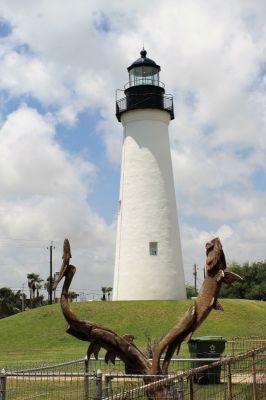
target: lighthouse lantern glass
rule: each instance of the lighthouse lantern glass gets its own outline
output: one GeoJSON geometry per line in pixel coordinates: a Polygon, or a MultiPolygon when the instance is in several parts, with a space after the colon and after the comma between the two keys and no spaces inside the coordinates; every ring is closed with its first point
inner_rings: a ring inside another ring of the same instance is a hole
{"type": "Polygon", "coordinates": [[[150,66],[137,66],[139,67],[132,68],[129,73],[129,82],[130,86],[147,85],[152,85],[159,86],[159,71],[157,68],[150,66]]]}

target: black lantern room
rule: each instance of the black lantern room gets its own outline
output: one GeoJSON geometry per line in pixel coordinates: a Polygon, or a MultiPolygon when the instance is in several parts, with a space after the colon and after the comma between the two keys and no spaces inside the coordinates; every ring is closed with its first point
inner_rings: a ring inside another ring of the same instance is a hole
{"type": "Polygon", "coordinates": [[[116,116],[120,122],[122,113],[130,110],[141,109],[160,109],[169,112],[171,119],[174,119],[173,102],[172,95],[166,95],[165,92],[164,85],[159,78],[160,66],[158,65],[152,60],[146,57],[147,53],[144,49],[140,52],[141,57],[131,64],[127,69],[129,73],[129,82],[125,85],[124,94],[127,96],[116,100],[116,116]]]}
{"type": "Polygon", "coordinates": [[[146,57],[147,53],[144,49],[140,53],[141,57],[131,64],[127,69],[129,73],[129,87],[135,86],[142,85],[150,85],[159,86],[159,78],[160,66],[158,65],[152,60],[146,57]]]}

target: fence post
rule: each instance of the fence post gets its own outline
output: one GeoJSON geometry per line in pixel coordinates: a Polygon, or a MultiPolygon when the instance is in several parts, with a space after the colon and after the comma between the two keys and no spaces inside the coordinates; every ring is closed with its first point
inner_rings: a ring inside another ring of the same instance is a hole
{"type": "Polygon", "coordinates": [[[252,353],[252,374],[253,378],[252,380],[253,396],[253,400],[255,400],[257,399],[256,392],[256,357],[255,359],[256,354],[254,350],[252,353]]]}
{"type": "Polygon", "coordinates": [[[102,398],[102,371],[99,369],[98,368],[96,375],[96,395],[95,399],[97,400],[101,400],[102,398]]]}
{"type": "Polygon", "coordinates": [[[112,385],[112,379],[109,375],[105,375],[105,381],[103,393],[104,393],[104,397],[108,397],[111,396],[111,397],[113,396],[112,385]]]}
{"type": "Polygon", "coordinates": [[[193,383],[194,375],[190,374],[188,377],[189,393],[189,400],[194,400],[194,388],[193,383]]]}
{"type": "Polygon", "coordinates": [[[0,400],[5,400],[6,398],[6,372],[4,368],[1,370],[0,379],[0,400]]]}
{"type": "Polygon", "coordinates": [[[88,368],[88,364],[89,364],[87,356],[85,356],[84,363],[84,396],[84,400],[88,400],[89,398],[89,380],[88,373],[89,369],[88,368]]]}
{"type": "Polygon", "coordinates": [[[177,399],[180,400],[184,400],[184,381],[183,377],[180,377],[178,380],[178,394],[177,399]]]}
{"type": "Polygon", "coordinates": [[[231,361],[229,360],[227,364],[226,362],[226,385],[227,389],[226,391],[227,397],[226,395],[226,400],[232,400],[232,389],[231,372],[231,361]]]}

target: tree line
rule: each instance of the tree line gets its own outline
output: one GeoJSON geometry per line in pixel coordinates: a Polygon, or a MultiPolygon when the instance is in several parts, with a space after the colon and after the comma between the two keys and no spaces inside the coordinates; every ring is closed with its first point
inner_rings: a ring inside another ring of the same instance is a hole
{"type": "Polygon", "coordinates": [[[220,297],[227,298],[233,298],[246,299],[259,300],[266,301],[266,260],[262,262],[257,262],[240,264],[235,262],[230,264],[227,269],[239,275],[243,278],[243,281],[234,283],[233,285],[222,285],[220,293],[220,297]]]}
{"type": "MultiPolygon", "coordinates": [[[[239,275],[243,278],[243,281],[234,283],[233,285],[227,285],[223,284],[220,293],[220,298],[233,298],[259,300],[266,301],[266,260],[261,262],[245,263],[241,264],[234,262],[228,265],[227,270],[231,271],[239,275]]],[[[40,294],[40,289],[43,288],[49,292],[50,288],[50,278],[48,277],[45,282],[38,274],[32,273],[27,275],[30,294],[29,300],[27,297],[21,290],[14,291],[9,288],[5,287],[0,288],[0,319],[28,309],[37,307],[48,304],[48,300],[44,300],[44,296],[40,294]]],[[[112,287],[101,287],[102,295],[101,301],[110,300],[110,295],[112,291],[112,287]]],[[[193,286],[187,286],[187,299],[197,295],[193,286]]],[[[79,294],[73,291],[69,293],[70,302],[78,298],[79,294]]],[[[55,291],[54,293],[54,302],[55,300],[55,291]]]]}
{"type": "MultiPolygon", "coordinates": [[[[15,291],[9,288],[5,287],[0,288],[0,319],[17,313],[25,310],[47,305],[49,302],[40,292],[41,289],[46,289],[49,297],[50,291],[56,277],[55,275],[52,279],[52,285],[50,285],[50,275],[45,281],[41,278],[39,274],[33,273],[28,273],[27,276],[27,280],[29,291],[29,299],[21,290],[15,291]]],[[[110,296],[112,291],[112,287],[101,287],[102,295],[101,300],[105,301],[110,300],[110,296]]],[[[79,294],[74,291],[69,291],[68,297],[71,302],[78,299],[79,294]]],[[[53,302],[57,302],[55,290],[53,290],[53,302]]]]}
{"type": "MultiPolygon", "coordinates": [[[[48,300],[45,300],[43,295],[40,294],[40,289],[45,288],[49,295],[50,287],[50,277],[47,278],[45,282],[40,276],[41,275],[34,273],[27,274],[27,279],[29,291],[29,299],[21,290],[15,291],[9,288],[5,287],[0,288],[0,319],[15,314],[19,312],[38,307],[43,306],[48,304],[48,300]]],[[[80,295],[73,291],[69,291],[69,300],[72,301],[76,299],[80,295]]],[[[53,295],[53,302],[56,302],[55,292],[54,290],[53,295]]],[[[52,281],[52,285],[54,281],[54,277],[52,281]]]]}
{"type": "MultiPolygon", "coordinates": [[[[241,264],[236,262],[230,263],[227,267],[227,271],[231,271],[239,275],[243,278],[243,281],[228,285],[224,284],[222,285],[219,296],[221,298],[233,298],[244,299],[259,300],[266,301],[266,259],[265,261],[249,263],[248,262],[241,264]]],[[[196,296],[194,287],[190,286],[187,286],[187,297],[190,298],[196,296]]]]}

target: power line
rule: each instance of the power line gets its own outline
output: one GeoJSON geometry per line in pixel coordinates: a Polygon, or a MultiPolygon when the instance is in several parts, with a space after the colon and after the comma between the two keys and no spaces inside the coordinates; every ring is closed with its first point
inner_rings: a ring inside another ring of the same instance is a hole
{"type": "MultiPolygon", "coordinates": [[[[7,241],[11,241],[32,242],[52,242],[55,244],[63,243],[63,238],[54,240],[48,239],[36,239],[22,238],[4,237],[0,237],[0,242],[3,241],[3,242],[7,241]]],[[[75,249],[82,250],[88,250],[88,247],[85,247],[77,245],[76,244],[75,249]]]]}
{"type": "MultiPolygon", "coordinates": [[[[0,237],[0,240],[5,240],[20,241],[24,241],[41,242],[46,242],[50,240],[51,239],[38,239],[22,238],[6,237],[0,237]]],[[[55,240],[52,241],[55,242],[60,241],[60,239],[59,239],[55,240]]]]}
{"type": "MultiPolygon", "coordinates": [[[[74,288],[71,290],[80,292],[95,293],[101,293],[101,290],[99,289],[90,289],[78,288],[74,288]]],[[[25,291],[23,292],[30,292],[30,289],[28,287],[24,287],[23,289],[23,285],[20,287],[9,287],[12,291],[23,290],[25,291]]],[[[46,290],[45,288],[41,288],[40,290],[46,290]]]]}

